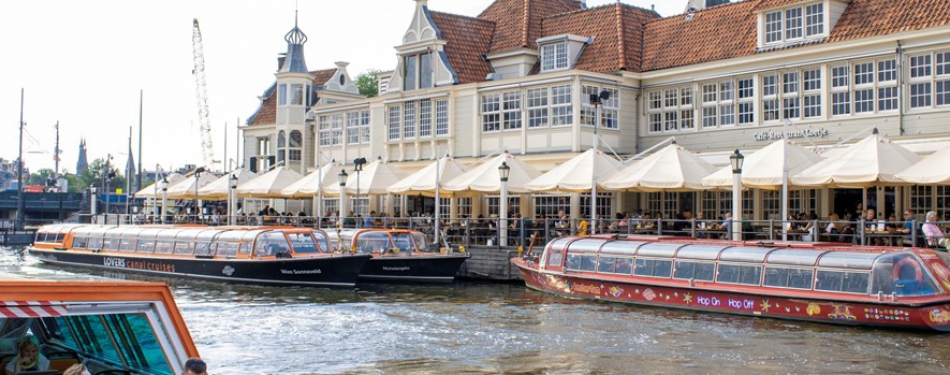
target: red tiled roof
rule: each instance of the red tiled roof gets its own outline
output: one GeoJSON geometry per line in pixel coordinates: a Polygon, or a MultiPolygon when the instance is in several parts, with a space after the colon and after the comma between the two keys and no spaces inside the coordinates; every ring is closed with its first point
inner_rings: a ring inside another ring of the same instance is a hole
{"type": "Polygon", "coordinates": [[[660,17],[657,13],[636,7],[617,3],[545,18],[543,24],[543,31],[545,36],[572,34],[595,38],[593,43],[586,46],[575,67],[577,69],[596,72],[639,71],[641,64],[640,48],[644,24],[660,17]]]}
{"type": "MultiPolygon", "coordinates": [[[[651,71],[757,54],[757,16],[755,11],[773,8],[800,2],[799,0],[748,0],[715,7],[694,13],[692,19],[687,21],[684,14],[647,23],[644,45],[642,71],[651,71]]],[[[827,39],[787,47],[796,48],[806,45],[837,42],[946,25],[950,25],[950,0],[851,0],[827,39]]]]}
{"type": "Polygon", "coordinates": [[[642,72],[662,69],[755,54],[757,45],[757,23],[755,15],[752,10],[758,5],[758,1],[750,0],[711,8],[703,11],[694,12],[691,19],[687,21],[688,15],[679,15],[658,20],[647,24],[644,39],[642,72]]]}
{"type": "Polygon", "coordinates": [[[433,21],[441,32],[442,39],[446,41],[445,52],[450,64],[457,74],[459,83],[479,82],[484,81],[487,75],[493,72],[490,64],[481,57],[489,51],[495,26],[492,22],[474,18],[445,13],[430,11],[433,21]]]}
{"type": "Polygon", "coordinates": [[[580,2],[576,0],[496,0],[477,17],[492,22],[496,25],[489,53],[501,52],[523,47],[536,48],[536,40],[542,37],[542,20],[549,16],[583,9],[580,2]]]}
{"type": "Polygon", "coordinates": [[[852,0],[832,31],[828,41],[833,42],[869,37],[898,32],[910,31],[939,26],[950,25],[950,1],[946,0],[852,0]]]}
{"type": "MultiPolygon", "coordinates": [[[[269,95],[265,98],[248,125],[250,126],[259,125],[271,125],[276,123],[277,91],[273,85],[269,91],[269,95]]],[[[337,70],[336,68],[321,70],[309,72],[314,75],[312,85],[323,85],[333,77],[337,70]]]]}

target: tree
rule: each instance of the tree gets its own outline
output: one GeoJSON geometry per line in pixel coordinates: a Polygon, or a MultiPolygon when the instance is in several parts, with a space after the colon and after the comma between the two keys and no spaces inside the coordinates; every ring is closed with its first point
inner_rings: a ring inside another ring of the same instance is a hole
{"type": "Polygon", "coordinates": [[[360,94],[370,98],[378,96],[378,80],[377,75],[380,71],[373,69],[369,70],[369,71],[359,74],[356,79],[355,83],[360,94]]]}
{"type": "Polygon", "coordinates": [[[48,168],[43,168],[35,173],[31,173],[30,177],[27,184],[30,185],[46,185],[47,181],[53,174],[53,170],[48,168]]]}

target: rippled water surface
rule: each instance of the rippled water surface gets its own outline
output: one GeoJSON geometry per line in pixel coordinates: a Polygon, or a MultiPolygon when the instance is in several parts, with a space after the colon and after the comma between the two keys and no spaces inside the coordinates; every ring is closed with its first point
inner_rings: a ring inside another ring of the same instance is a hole
{"type": "Polygon", "coordinates": [[[947,374],[950,369],[950,335],[868,329],[639,307],[559,298],[528,290],[518,284],[459,282],[448,285],[362,285],[354,290],[341,290],[235,285],[174,278],[159,278],[44,265],[12,248],[0,252],[0,271],[69,277],[87,275],[169,282],[196,344],[214,374],[656,374],[685,373],[752,374],[774,373],[893,374],[947,374]]]}

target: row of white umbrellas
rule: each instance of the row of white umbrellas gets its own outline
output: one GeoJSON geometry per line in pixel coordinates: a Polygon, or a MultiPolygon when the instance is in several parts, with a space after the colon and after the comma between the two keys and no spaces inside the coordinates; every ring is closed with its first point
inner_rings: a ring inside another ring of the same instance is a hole
{"type": "MultiPolygon", "coordinates": [[[[469,196],[498,192],[502,189],[499,168],[504,162],[510,169],[508,191],[513,194],[540,192],[590,192],[595,181],[598,188],[611,191],[690,191],[732,187],[732,166],[717,170],[712,165],[675,143],[628,165],[598,150],[588,150],[543,174],[506,152],[467,169],[449,157],[438,160],[418,171],[409,175],[379,159],[367,164],[358,179],[351,175],[346,184],[347,194],[379,195],[392,194],[434,196],[438,180],[440,197],[469,196]]],[[[788,185],[793,188],[824,187],[860,188],[879,185],[950,184],[950,166],[945,162],[950,155],[950,147],[924,158],[876,133],[846,148],[833,151],[824,158],[801,146],[781,140],[746,156],[741,178],[743,186],[751,188],[776,189],[782,186],[784,163],[788,160],[788,185]]],[[[305,199],[320,195],[337,197],[340,193],[339,175],[341,166],[329,163],[305,176],[286,168],[278,168],[259,176],[246,170],[232,172],[237,178],[237,196],[247,198],[272,198],[305,199]]],[[[185,177],[174,174],[168,177],[169,185],[166,196],[172,199],[196,198],[211,200],[227,199],[231,173],[219,178],[209,174],[185,177]]],[[[154,185],[137,192],[136,197],[152,198],[158,192],[154,185]]]]}

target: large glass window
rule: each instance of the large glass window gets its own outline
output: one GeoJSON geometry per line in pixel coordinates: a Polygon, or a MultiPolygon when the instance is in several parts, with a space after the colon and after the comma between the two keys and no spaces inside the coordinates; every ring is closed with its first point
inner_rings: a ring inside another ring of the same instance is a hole
{"type": "Polygon", "coordinates": [[[637,258],[634,270],[634,274],[640,276],[646,276],[666,278],[670,278],[672,271],[672,260],[641,258],[637,258]]]}
{"type": "Polygon", "coordinates": [[[950,105],[950,52],[938,52],[933,54],[929,53],[920,55],[910,56],[909,61],[910,82],[909,93],[911,109],[922,109],[950,105]]]}
{"type": "Polygon", "coordinates": [[[427,99],[419,100],[419,137],[431,137],[432,133],[432,109],[431,100],[427,99]]]}
{"type": "Polygon", "coordinates": [[[424,54],[405,56],[404,76],[405,80],[404,85],[404,90],[408,91],[417,89],[433,87],[432,76],[432,59],[430,54],[424,54]]]}
{"type": "Polygon", "coordinates": [[[404,104],[403,114],[404,112],[403,121],[403,138],[416,138],[416,110],[417,106],[415,101],[407,101],[404,104]]]}
{"type": "Polygon", "coordinates": [[[389,116],[389,133],[388,140],[396,140],[400,139],[401,129],[401,106],[397,105],[393,105],[388,108],[389,116]]]}
{"type": "Polygon", "coordinates": [[[823,3],[818,3],[806,6],[806,37],[818,36],[824,33],[824,14],[823,3]]]}
{"type": "Polygon", "coordinates": [[[542,72],[564,69],[568,69],[567,46],[566,42],[548,44],[541,47],[542,72]]]}
{"type": "Polygon", "coordinates": [[[503,94],[503,104],[502,108],[503,112],[503,130],[509,130],[519,129],[522,127],[521,96],[521,91],[513,91],[511,92],[507,92],[503,94]]]}
{"type": "Polygon", "coordinates": [[[693,107],[693,102],[694,98],[692,86],[684,86],[680,87],[672,87],[650,92],[650,104],[648,110],[650,112],[650,121],[649,130],[652,132],[676,132],[682,130],[691,130],[695,129],[695,115],[693,107]]]}
{"type": "Polygon", "coordinates": [[[483,132],[494,132],[500,130],[500,123],[501,95],[496,93],[494,94],[490,94],[482,95],[482,122],[483,132]]]}
{"type": "Polygon", "coordinates": [[[552,116],[552,126],[569,125],[573,124],[572,90],[570,85],[564,85],[562,86],[555,86],[551,88],[552,116]]]}
{"type": "Polygon", "coordinates": [[[765,42],[770,43],[781,42],[783,33],[782,26],[782,18],[783,12],[779,11],[766,13],[765,18],[765,42]]]}
{"type": "Polygon", "coordinates": [[[760,285],[762,266],[758,265],[747,265],[725,264],[720,263],[718,269],[718,273],[716,281],[722,283],[726,283],[752,285],[760,285]]]}
{"type": "Polygon", "coordinates": [[[449,131],[448,101],[449,100],[436,100],[436,136],[441,136],[448,135],[449,131]]]}

